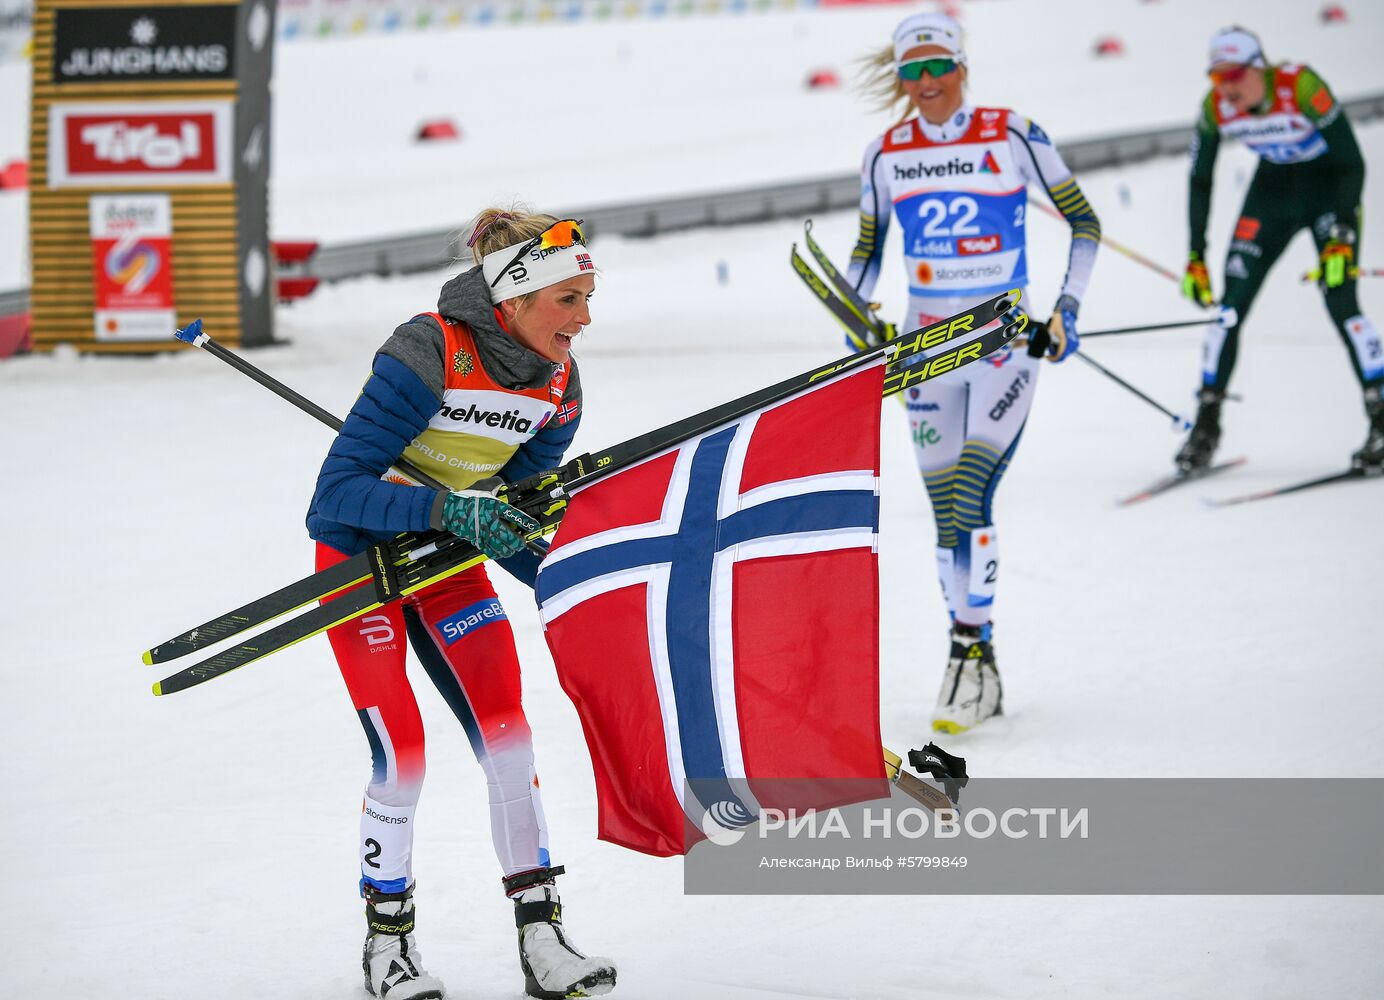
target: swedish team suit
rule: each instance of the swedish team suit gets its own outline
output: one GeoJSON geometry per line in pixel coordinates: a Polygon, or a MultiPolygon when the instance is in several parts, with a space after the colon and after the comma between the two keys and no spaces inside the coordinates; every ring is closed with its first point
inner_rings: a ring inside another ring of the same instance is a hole
{"type": "MultiPolygon", "coordinates": [[[[908,311],[901,331],[925,326],[998,293],[1027,285],[1026,217],[1028,184],[1040,183],[1071,225],[1073,238],[1062,293],[1080,300],[1085,291],[1101,234],[1098,219],[1047,135],[1036,124],[1010,110],[964,106],[940,126],[915,118],[889,130],[869,145],[863,158],[859,237],[847,275],[863,298],[870,299],[879,274],[891,215],[897,216],[902,231],[909,290],[908,311]]],[[[989,358],[905,393],[917,463],[928,490],[936,519],[938,574],[953,618],[960,624],[980,626],[989,621],[998,577],[999,555],[991,508],[996,487],[1016,448],[1036,389],[1039,359],[1006,349],[989,358]]]]}

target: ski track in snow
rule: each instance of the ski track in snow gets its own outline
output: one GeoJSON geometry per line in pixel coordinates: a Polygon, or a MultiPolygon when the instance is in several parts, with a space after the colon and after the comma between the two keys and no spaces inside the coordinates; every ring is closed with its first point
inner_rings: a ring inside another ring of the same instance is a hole
{"type": "MultiPolygon", "coordinates": [[[[369,754],[324,640],[308,641],[196,691],[154,700],[139,650],[311,569],[301,518],[331,433],[211,358],[187,352],[153,359],[22,358],[0,366],[0,459],[13,471],[0,510],[11,531],[3,596],[0,690],[17,813],[0,838],[17,901],[4,994],[206,999],[361,997],[355,828],[369,754]]],[[[1384,657],[1370,628],[1379,608],[1381,482],[1352,484],[1217,512],[1201,502],[1339,469],[1365,433],[1356,385],[1316,290],[1294,280],[1313,260],[1302,234],[1277,267],[1246,326],[1221,455],[1249,455],[1246,467],[1126,511],[1113,502],[1164,472],[1180,439],[1155,412],[1083,365],[1045,366],[1025,440],[995,504],[1005,552],[995,627],[1008,716],[943,744],[985,776],[1382,776],[1384,764],[1377,714],[1384,695],[1384,657]]],[[[618,960],[622,998],[1374,997],[1384,993],[1377,953],[1384,915],[1375,897],[703,897],[682,895],[681,865],[596,842],[592,773],[574,710],[558,687],[527,589],[494,574],[518,638],[555,860],[572,873],[562,880],[567,924],[579,945],[618,960]]],[[[779,223],[595,245],[603,272],[580,354],[587,404],[578,450],[617,441],[842,354],[839,332],[786,266],[797,224],[779,223]]],[[[446,705],[414,670],[431,751],[416,847],[421,949],[455,997],[520,996],[511,909],[498,888],[482,775],[446,705]]],[[[882,621],[882,736],[896,750],[922,745],[946,650],[946,618],[933,573],[931,521],[898,405],[885,403],[881,568],[885,593],[916,593],[918,613],[882,621]]],[[[288,346],[254,353],[254,361],[338,414],[346,411],[387,331],[434,301],[440,274],[341,283],[278,315],[288,346]]],[[[1165,161],[1081,178],[1109,235],[1174,268],[1184,255],[1184,163],[1165,161]]],[[[1190,413],[1198,363],[1198,330],[1089,341],[1089,353],[1170,407],[1190,413]]],[[[1085,330],[1194,316],[1171,283],[1105,250],[1081,318],[1085,330]]],[[[1066,227],[1036,216],[1030,227],[1035,304],[1050,304],[1065,266],[1066,227]]],[[[1211,231],[1214,280],[1250,169],[1244,156],[1223,156],[1211,231]]],[[[855,235],[851,212],[818,219],[817,238],[842,263],[855,235]]],[[[903,279],[893,245],[879,297],[900,309],[903,279]]],[[[1367,161],[1384,163],[1384,127],[1359,129],[1367,161]]],[[[1365,216],[1384,216],[1384,188],[1370,180],[1365,216]]],[[[1361,304],[1384,319],[1384,294],[1366,281],[1361,304]]],[[[1178,31],[1178,43],[1200,51],[1204,28],[1178,31]]],[[[1020,104],[1046,124],[1059,116],[1037,100],[1020,104]]]]}

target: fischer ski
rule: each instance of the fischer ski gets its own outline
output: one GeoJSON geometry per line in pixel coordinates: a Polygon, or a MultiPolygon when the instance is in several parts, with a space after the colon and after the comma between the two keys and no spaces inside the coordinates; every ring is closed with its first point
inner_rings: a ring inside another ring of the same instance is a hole
{"type": "MultiPolygon", "coordinates": [[[[152,647],[142,654],[143,663],[150,665],[166,662],[218,643],[249,628],[255,627],[368,580],[372,575],[372,550],[368,550],[324,570],[304,578],[152,647]]],[[[427,544],[461,540],[444,532],[431,532],[418,535],[408,534],[398,536],[389,543],[399,552],[396,563],[409,561],[411,551],[427,544]]]]}
{"type": "Polygon", "coordinates": [[[812,219],[804,221],[804,235],[806,246],[826,277],[836,289],[839,296],[851,311],[874,332],[876,343],[893,339],[898,333],[893,325],[880,320],[877,314],[878,305],[865,302],[853,285],[842,275],[812,235],[812,219]]]}
{"type": "Polygon", "coordinates": [[[869,349],[881,343],[877,331],[846,304],[841,298],[834,294],[822,279],[798,253],[795,243],[790,250],[790,261],[795,271],[809,289],[845,328],[850,345],[859,350],[869,349]]]}
{"type": "MultiPolygon", "coordinates": [[[[1008,291],[944,321],[823,366],[616,445],[606,451],[579,456],[558,468],[509,485],[502,495],[540,522],[541,534],[554,530],[565,512],[567,492],[807,388],[823,379],[885,358],[884,397],[973,362],[1004,346],[1029,326],[1029,318],[1013,307],[1018,293],[1008,291]],[[995,329],[914,364],[899,364],[902,360],[948,344],[999,319],[1006,320],[995,329]]],[[[146,662],[163,662],[254,626],[245,610],[258,607],[264,622],[294,609],[283,607],[292,600],[300,607],[370,579],[375,583],[340,596],[162,680],[154,686],[155,694],[168,694],[194,686],[336,626],[476,564],[486,558],[469,545],[443,532],[406,536],[375,545],[348,563],[352,568],[333,575],[334,566],[220,618],[221,631],[205,637],[188,632],[155,648],[167,648],[167,656],[146,653],[146,662]],[[425,542],[411,552],[404,541],[425,542]],[[360,576],[361,559],[369,569],[360,576]]]]}
{"type": "Polygon", "coordinates": [[[1158,480],[1141,490],[1118,501],[1119,506],[1128,506],[1151,499],[1183,484],[1205,478],[1240,466],[1246,463],[1247,459],[1243,456],[1223,462],[1214,464],[1193,472],[1176,471],[1158,480]]]}
{"type": "Polygon", "coordinates": [[[1206,499],[1206,503],[1213,507],[1224,507],[1281,496],[1335,483],[1376,478],[1381,478],[1381,473],[1371,473],[1359,468],[1352,468],[1345,471],[1262,491],[1221,499],[1206,499]]]}

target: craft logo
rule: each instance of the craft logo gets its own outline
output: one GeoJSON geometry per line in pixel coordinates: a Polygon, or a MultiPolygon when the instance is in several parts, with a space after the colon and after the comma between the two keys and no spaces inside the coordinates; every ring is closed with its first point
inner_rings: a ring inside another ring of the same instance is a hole
{"type": "Polygon", "coordinates": [[[960,238],[957,242],[957,250],[959,255],[967,255],[986,254],[999,251],[1002,245],[999,234],[990,234],[984,236],[960,238]]]}
{"type": "Polygon", "coordinates": [[[1029,372],[1021,369],[1005,393],[990,410],[988,415],[992,421],[999,421],[1004,415],[1018,400],[1022,395],[1031,377],[1029,372]]]}
{"type": "Polygon", "coordinates": [[[171,184],[229,183],[231,178],[232,105],[228,100],[178,103],[51,105],[49,111],[49,186],[165,186],[171,184]]]}
{"type": "Polygon", "coordinates": [[[55,83],[120,82],[134,80],[184,80],[231,79],[233,74],[236,4],[179,7],[58,9],[55,13],[52,79],[55,83]]]}
{"type": "Polygon", "coordinates": [[[440,621],[437,626],[448,646],[479,628],[498,620],[508,620],[504,610],[497,599],[491,598],[471,605],[440,621]]]}

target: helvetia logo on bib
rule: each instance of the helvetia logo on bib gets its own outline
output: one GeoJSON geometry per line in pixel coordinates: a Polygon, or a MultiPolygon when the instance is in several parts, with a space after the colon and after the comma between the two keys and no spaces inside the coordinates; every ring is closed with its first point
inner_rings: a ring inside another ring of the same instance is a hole
{"type": "Polygon", "coordinates": [[[994,157],[992,152],[986,151],[979,167],[979,172],[984,173],[997,174],[1001,172],[998,164],[994,157]]]}

